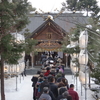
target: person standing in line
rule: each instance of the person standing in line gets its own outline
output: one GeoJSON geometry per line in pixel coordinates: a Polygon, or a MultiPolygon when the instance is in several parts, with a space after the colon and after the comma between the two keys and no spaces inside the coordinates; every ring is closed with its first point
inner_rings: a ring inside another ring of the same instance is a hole
{"type": "MultiPolygon", "coordinates": [[[[43,93],[43,89],[44,87],[48,87],[49,89],[49,84],[48,79],[44,79],[43,83],[41,83],[40,88],[40,93],[42,94],[43,93]]],[[[51,92],[50,89],[48,94],[50,95],[52,100],[56,100],[56,99],[53,93],[52,94],[52,90],[51,92]]]]}
{"type": "Polygon", "coordinates": [[[36,87],[35,86],[38,80],[38,76],[39,77],[41,72],[39,71],[37,71],[37,74],[32,76],[31,81],[32,81],[33,93],[33,100],[36,100],[35,91],[36,87]]]}
{"type": "Polygon", "coordinates": [[[56,99],[58,96],[58,87],[55,83],[55,77],[53,76],[49,76],[48,78],[50,90],[51,90],[55,97],[56,99]]]}
{"type": "Polygon", "coordinates": [[[47,67],[46,70],[47,70],[44,74],[44,76],[48,76],[50,73],[50,67],[47,67]]]}
{"type": "Polygon", "coordinates": [[[48,95],[49,91],[49,88],[48,87],[44,87],[43,90],[43,92],[38,100],[52,100],[49,94],[48,95]]]}
{"type": "Polygon", "coordinates": [[[64,91],[66,92],[62,93],[62,95],[59,95],[57,99],[58,100],[72,100],[72,98],[69,94],[68,91],[64,91]]]}
{"type": "Polygon", "coordinates": [[[68,91],[71,96],[72,96],[72,100],[79,100],[79,97],[77,92],[75,91],[74,90],[74,85],[72,84],[70,84],[70,87],[68,91]]]}

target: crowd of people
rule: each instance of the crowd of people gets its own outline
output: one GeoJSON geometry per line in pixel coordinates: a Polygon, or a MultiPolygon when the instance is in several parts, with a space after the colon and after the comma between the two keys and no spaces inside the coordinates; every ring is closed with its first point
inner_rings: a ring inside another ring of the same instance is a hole
{"type": "Polygon", "coordinates": [[[34,74],[31,80],[32,81],[33,93],[33,100],[79,100],[79,97],[77,92],[75,91],[74,90],[74,84],[69,84],[67,79],[65,78],[64,67],[65,67],[63,63],[62,65],[61,58],[59,57],[55,59],[50,56],[49,59],[50,57],[49,61],[48,59],[44,61],[43,62],[43,66],[40,71],[39,70],[35,76],[34,74]]]}

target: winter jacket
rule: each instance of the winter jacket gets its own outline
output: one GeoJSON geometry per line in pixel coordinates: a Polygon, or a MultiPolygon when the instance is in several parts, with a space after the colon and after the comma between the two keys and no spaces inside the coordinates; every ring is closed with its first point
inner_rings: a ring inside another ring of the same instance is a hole
{"type": "Polygon", "coordinates": [[[72,97],[73,100],[79,100],[79,98],[78,93],[71,88],[70,87],[68,91],[69,93],[72,97]]]}
{"type": "MultiPolygon", "coordinates": [[[[40,88],[40,93],[42,94],[43,93],[43,89],[44,87],[48,87],[49,89],[49,83],[47,81],[43,81],[45,82],[41,83],[40,88]]],[[[52,100],[56,100],[55,96],[54,95],[50,89],[48,94],[52,97],[51,98],[52,100]]]]}
{"type": "Polygon", "coordinates": [[[44,76],[48,76],[50,74],[50,70],[47,70],[44,74],[44,76]]]}
{"type": "Polygon", "coordinates": [[[36,82],[37,84],[38,78],[39,77],[35,77],[33,76],[31,80],[33,83],[32,82],[32,87],[35,87],[36,82]]]}
{"type": "Polygon", "coordinates": [[[49,94],[45,93],[43,93],[38,100],[44,100],[42,99],[48,100],[52,100],[49,94]]]}
{"type": "Polygon", "coordinates": [[[59,95],[57,99],[58,100],[72,100],[72,97],[70,95],[66,97],[62,96],[64,95],[59,95]]]}
{"type": "Polygon", "coordinates": [[[57,85],[56,85],[53,83],[49,83],[50,90],[51,90],[55,97],[56,99],[58,95],[58,89],[57,85]]]}

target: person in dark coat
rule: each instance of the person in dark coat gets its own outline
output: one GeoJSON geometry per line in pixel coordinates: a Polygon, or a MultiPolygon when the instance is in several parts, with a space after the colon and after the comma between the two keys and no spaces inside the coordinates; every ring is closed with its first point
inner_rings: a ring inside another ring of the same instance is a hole
{"type": "MultiPolygon", "coordinates": [[[[42,84],[41,82],[40,89],[40,93],[42,94],[43,93],[43,89],[44,87],[48,87],[49,89],[49,83],[47,79],[46,78],[42,84]]],[[[56,100],[55,96],[54,95],[50,89],[48,94],[51,96],[52,100],[56,100]]]]}
{"type": "Polygon", "coordinates": [[[49,83],[50,90],[51,90],[55,97],[56,99],[58,96],[58,88],[56,84],[55,85],[55,80],[54,76],[50,76],[48,79],[49,83]]]}
{"type": "Polygon", "coordinates": [[[52,100],[49,94],[48,95],[49,91],[49,88],[48,87],[44,87],[43,89],[43,93],[42,94],[38,100],[52,100]]]}
{"type": "Polygon", "coordinates": [[[62,86],[59,90],[59,95],[62,95],[66,90],[67,92],[67,88],[63,87],[62,86]]]}
{"type": "Polygon", "coordinates": [[[72,100],[72,98],[69,94],[68,91],[65,91],[63,94],[58,96],[57,100],[72,100]]]}
{"type": "Polygon", "coordinates": [[[33,83],[32,82],[33,92],[33,100],[36,100],[35,94],[34,90],[35,92],[35,86],[38,80],[39,75],[34,75],[31,80],[33,83]]]}
{"type": "Polygon", "coordinates": [[[62,80],[61,80],[65,85],[67,88],[68,90],[69,88],[68,80],[66,78],[62,78],[62,80]]]}
{"type": "Polygon", "coordinates": [[[47,56],[44,54],[41,55],[41,60],[40,60],[42,64],[42,68],[44,68],[45,64],[46,64],[47,56]]]}
{"type": "Polygon", "coordinates": [[[61,73],[60,77],[59,75],[59,72],[58,75],[59,77],[57,78],[57,82],[61,82],[62,79],[65,78],[65,73],[61,73]]]}
{"type": "Polygon", "coordinates": [[[36,100],[35,94],[34,90],[35,92],[35,86],[38,80],[38,76],[39,77],[41,72],[39,71],[38,70],[36,75],[32,75],[34,76],[31,78],[33,90],[33,100],[36,100]]]}
{"type": "Polygon", "coordinates": [[[50,73],[50,68],[48,67],[45,69],[47,70],[44,74],[44,76],[48,76],[50,73]]]}

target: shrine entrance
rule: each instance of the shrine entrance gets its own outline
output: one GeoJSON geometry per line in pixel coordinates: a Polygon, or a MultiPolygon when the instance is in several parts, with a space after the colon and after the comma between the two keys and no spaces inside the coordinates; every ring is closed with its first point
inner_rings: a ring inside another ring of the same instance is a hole
{"type": "MultiPolygon", "coordinates": [[[[34,66],[41,66],[43,64],[41,63],[41,56],[42,54],[47,53],[47,52],[38,52],[38,54],[34,56],[35,59],[34,59],[34,66]]],[[[52,52],[52,55],[54,59],[55,56],[59,54],[57,52],[52,52]]],[[[49,52],[48,52],[49,53],[49,52]]]]}
{"type": "Polygon", "coordinates": [[[57,55],[61,58],[62,58],[63,63],[62,61],[62,63],[66,64],[66,58],[63,52],[62,51],[62,43],[63,39],[66,35],[67,34],[65,30],[64,30],[52,20],[49,18],[45,21],[45,22],[36,29],[32,34],[30,38],[32,38],[38,41],[37,45],[35,47],[35,51],[37,51],[37,55],[34,55],[32,62],[33,62],[34,66],[41,66],[41,55],[45,52],[52,52],[53,54],[53,56],[57,55]]]}

